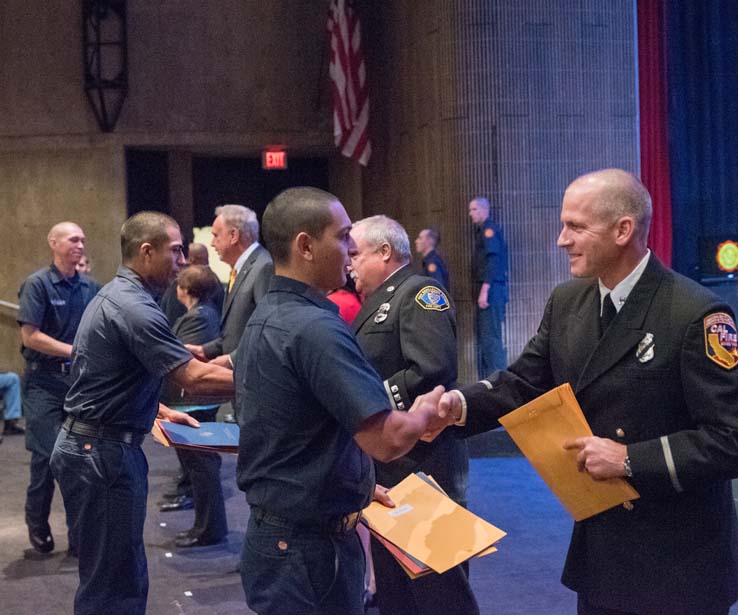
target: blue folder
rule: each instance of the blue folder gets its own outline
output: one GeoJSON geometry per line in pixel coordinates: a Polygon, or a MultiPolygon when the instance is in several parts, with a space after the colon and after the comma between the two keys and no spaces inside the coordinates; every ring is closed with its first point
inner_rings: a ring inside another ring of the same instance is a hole
{"type": "Polygon", "coordinates": [[[233,423],[207,422],[201,423],[200,428],[194,428],[181,424],[158,420],[159,427],[170,444],[175,447],[189,448],[200,450],[212,450],[222,452],[237,452],[239,440],[239,426],[233,423]]]}

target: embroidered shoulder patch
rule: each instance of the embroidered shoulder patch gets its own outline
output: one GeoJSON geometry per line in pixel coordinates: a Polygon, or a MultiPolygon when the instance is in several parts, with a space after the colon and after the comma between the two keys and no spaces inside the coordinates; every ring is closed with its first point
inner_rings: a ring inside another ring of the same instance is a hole
{"type": "Polygon", "coordinates": [[[731,369],[738,365],[738,335],[735,322],[728,313],[719,312],[706,316],[703,320],[705,339],[705,351],[708,358],[725,369],[731,369]]]}
{"type": "Polygon", "coordinates": [[[437,271],[437,265],[434,263],[430,263],[428,266],[428,271],[432,273],[436,271],[437,271]]]}
{"type": "Polygon", "coordinates": [[[450,301],[444,292],[436,286],[426,286],[417,293],[415,300],[423,309],[427,310],[444,311],[450,308],[450,301]]]}
{"type": "Polygon", "coordinates": [[[490,228],[489,228],[484,231],[484,236],[489,239],[490,238],[494,237],[494,230],[490,228]]]}

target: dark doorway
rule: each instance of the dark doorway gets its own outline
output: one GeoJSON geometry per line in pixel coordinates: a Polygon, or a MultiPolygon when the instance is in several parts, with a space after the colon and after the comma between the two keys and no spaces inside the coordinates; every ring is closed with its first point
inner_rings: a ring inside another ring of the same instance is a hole
{"type": "Polygon", "coordinates": [[[168,155],[167,151],[145,150],[130,148],[125,149],[127,200],[127,212],[129,216],[144,210],[169,213],[168,155]]]}
{"type": "Polygon", "coordinates": [[[312,186],[328,190],[328,164],[325,158],[289,158],[289,169],[277,171],[266,171],[261,169],[261,159],[243,158],[195,157],[193,161],[193,185],[194,227],[208,226],[212,223],[215,208],[228,203],[244,205],[254,210],[260,219],[269,201],[281,191],[290,187],[305,185],[312,186]]]}

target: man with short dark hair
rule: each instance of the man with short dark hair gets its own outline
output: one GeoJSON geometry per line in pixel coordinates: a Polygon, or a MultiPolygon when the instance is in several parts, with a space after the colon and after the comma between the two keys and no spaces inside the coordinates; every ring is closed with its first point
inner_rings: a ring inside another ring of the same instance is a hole
{"type": "Polygon", "coordinates": [[[369,456],[387,462],[409,451],[432,418],[442,387],[416,400],[409,412],[392,411],[381,380],[365,358],[335,305],[324,296],[345,283],[351,223],[337,197],[316,188],[292,188],[277,195],[263,215],[263,235],[276,265],[269,291],[251,315],[234,361],[240,435],[237,480],[252,510],[242,553],[241,574],[247,602],[260,615],[306,614],[323,615],[363,615],[364,558],[355,527],[374,490],[379,500],[390,505],[384,487],[375,489],[373,465],[369,456]]]}
{"type": "Polygon", "coordinates": [[[156,417],[197,426],[196,420],[158,404],[163,377],[169,375],[179,386],[193,393],[227,396],[234,392],[231,371],[196,360],[174,336],[165,317],[154,300],[154,295],[164,290],[184,263],[180,230],[173,218],[157,212],[140,212],[127,220],[121,230],[122,263],[114,279],[99,292],[84,314],[74,341],[71,371],[72,383],[63,406],[68,416],[55,444],[51,465],[62,492],[71,523],[71,533],[78,543],[80,583],[75,598],[75,615],[138,615],[146,612],[148,579],[143,537],[147,492],[147,463],[140,445],[156,417]]]}
{"type": "Polygon", "coordinates": [[[474,296],[477,306],[477,353],[478,373],[480,378],[499,369],[504,369],[507,365],[507,357],[502,335],[502,325],[505,319],[505,311],[508,298],[507,278],[508,274],[507,247],[500,227],[492,222],[490,211],[490,203],[486,197],[476,197],[469,202],[468,213],[474,227],[474,250],[472,260],[472,277],[474,296]]]}
{"type": "Polygon", "coordinates": [[[421,255],[423,271],[425,275],[434,279],[448,292],[450,292],[450,286],[448,272],[446,265],[443,259],[437,251],[438,244],[440,240],[440,234],[436,229],[432,228],[421,229],[415,241],[416,252],[421,255]]]}
{"type": "MultiPolygon", "coordinates": [[[[26,425],[26,447],[31,453],[30,477],[25,506],[25,518],[32,547],[42,553],[48,553],[56,547],[48,521],[55,487],[49,461],[63,418],[64,399],[71,382],[69,366],[73,340],[84,310],[99,288],[97,283],[75,269],[84,252],[85,236],[81,228],[74,222],[62,222],[53,226],[46,237],[53,256],[52,264],[30,275],[23,283],[20,290],[20,307],[17,319],[21,329],[22,353],[26,363],[22,401],[26,425]]],[[[77,544],[68,519],[69,554],[76,554],[77,544]]]]}
{"type": "Polygon", "coordinates": [[[738,531],[730,479],[738,475],[738,414],[735,407],[738,388],[738,342],[732,309],[712,292],[663,266],[647,247],[652,208],[650,194],[636,177],[619,169],[606,169],[577,178],[564,192],[558,245],[567,252],[573,279],[558,286],[550,296],[538,331],[508,370],[489,375],[483,382],[444,394],[440,408],[469,435],[498,426],[498,417],[557,385],[570,382],[594,435],[562,443],[571,453],[571,461],[595,480],[622,478],[632,483],[641,496],[627,508],[618,506],[575,524],[561,582],[577,593],[579,615],[695,615],[726,615],[738,596],[738,531]]]}

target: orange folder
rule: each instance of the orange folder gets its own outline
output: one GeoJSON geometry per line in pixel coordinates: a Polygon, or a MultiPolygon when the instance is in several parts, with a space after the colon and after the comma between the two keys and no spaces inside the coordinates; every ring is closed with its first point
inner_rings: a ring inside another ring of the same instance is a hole
{"type": "Polygon", "coordinates": [[[589,475],[578,470],[575,450],[564,450],[564,441],[593,435],[570,385],[566,383],[542,395],[499,419],[517,445],[559,500],[577,522],[621,504],[629,506],[631,501],[640,497],[637,491],[624,479],[616,478],[597,482],[589,475]]]}

